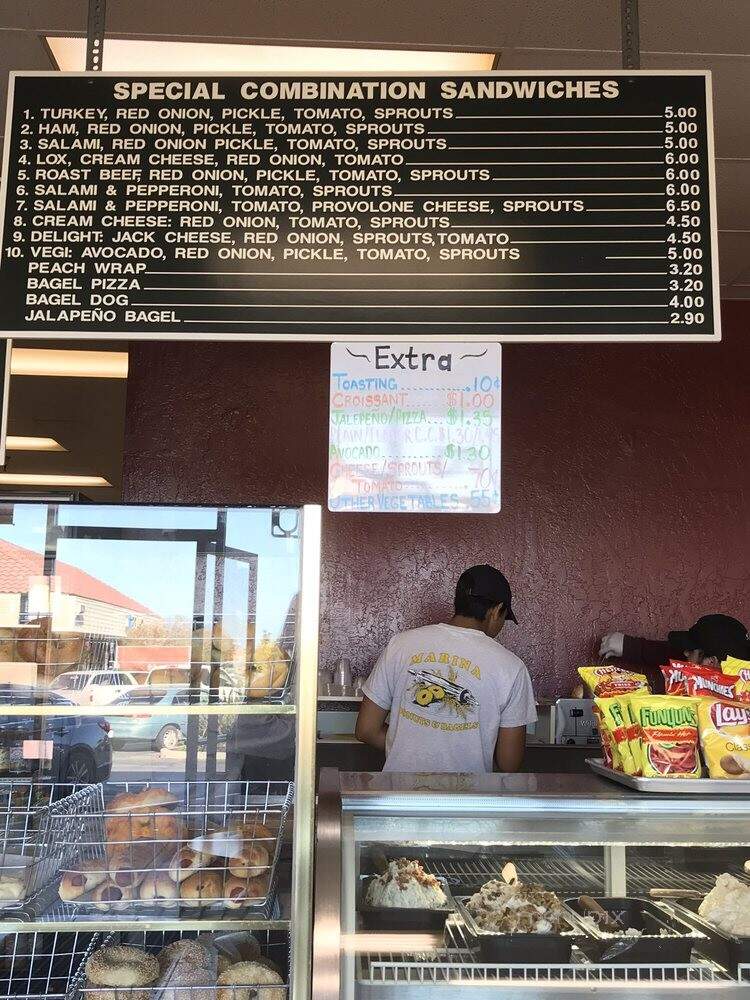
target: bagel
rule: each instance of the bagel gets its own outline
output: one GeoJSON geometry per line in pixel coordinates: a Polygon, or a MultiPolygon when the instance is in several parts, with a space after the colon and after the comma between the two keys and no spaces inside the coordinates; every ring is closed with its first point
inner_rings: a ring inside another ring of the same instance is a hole
{"type": "Polygon", "coordinates": [[[179,899],[179,893],[177,885],[166,875],[162,873],[150,873],[145,876],[138,887],[138,895],[141,901],[149,901],[166,908],[170,908],[170,901],[179,899]]]}
{"type": "Polygon", "coordinates": [[[265,823],[261,822],[260,818],[249,817],[237,821],[229,827],[236,831],[246,839],[275,841],[277,837],[277,832],[272,831],[270,827],[265,823]]]}
{"type": "Polygon", "coordinates": [[[277,973],[258,961],[247,961],[234,964],[219,975],[217,981],[219,988],[216,995],[216,1000],[285,1000],[286,994],[282,977],[277,973]]]}
{"type": "Polygon", "coordinates": [[[177,841],[182,839],[183,829],[178,817],[170,813],[131,813],[127,815],[120,815],[108,816],[105,822],[105,830],[107,838],[113,845],[126,846],[131,842],[137,840],[177,841]]]}
{"type": "Polygon", "coordinates": [[[211,942],[188,938],[183,938],[166,945],[159,953],[157,957],[162,978],[169,968],[177,964],[185,963],[211,970],[215,967],[218,955],[211,942]]]}
{"type": "Polygon", "coordinates": [[[167,790],[156,787],[148,787],[137,792],[126,792],[120,793],[113,798],[106,807],[106,813],[111,814],[124,814],[151,813],[168,809],[179,803],[179,798],[167,790]]]}
{"type": "Polygon", "coordinates": [[[226,906],[231,909],[235,909],[250,905],[260,905],[268,891],[268,878],[264,876],[256,878],[241,879],[230,874],[225,878],[223,893],[226,906]]]}
{"type": "Polygon", "coordinates": [[[230,873],[240,879],[246,879],[261,876],[268,868],[270,857],[268,850],[261,844],[251,843],[245,843],[238,855],[229,859],[228,866],[230,873]]]}
{"type": "Polygon", "coordinates": [[[20,901],[24,897],[26,885],[26,874],[18,876],[8,874],[3,871],[0,875],[0,900],[7,901],[20,901]]]}
{"type": "Polygon", "coordinates": [[[142,949],[127,945],[110,945],[99,949],[90,956],[86,963],[86,975],[90,983],[96,986],[119,987],[133,987],[149,985],[157,979],[159,974],[159,965],[157,959],[142,949]]]}
{"type": "Polygon", "coordinates": [[[59,891],[60,898],[65,901],[75,900],[94,889],[108,878],[108,863],[103,859],[92,859],[79,862],[76,869],[64,871],[60,882],[59,891]]]}
{"type": "Polygon", "coordinates": [[[212,854],[201,850],[195,850],[189,846],[183,846],[174,854],[169,866],[169,875],[172,880],[179,883],[183,881],[196,871],[209,864],[212,858],[212,854]]]}
{"type": "Polygon", "coordinates": [[[185,907],[198,907],[222,900],[222,879],[218,871],[211,871],[201,870],[185,879],[180,885],[180,899],[185,907]]]}
{"type": "Polygon", "coordinates": [[[128,886],[120,886],[108,878],[100,884],[90,893],[90,901],[100,910],[105,911],[122,909],[124,905],[133,899],[133,888],[128,886]]]}
{"type": "MultiPolygon", "coordinates": [[[[153,987],[145,989],[121,988],[107,988],[98,987],[89,980],[84,980],[85,991],[81,994],[88,1000],[153,1000],[153,987]]],[[[180,998],[175,998],[175,1000],[180,1000],[180,998]]]]}
{"type": "Polygon", "coordinates": [[[215,1000],[215,973],[204,966],[183,960],[169,966],[159,980],[160,1000],[215,1000]]]}

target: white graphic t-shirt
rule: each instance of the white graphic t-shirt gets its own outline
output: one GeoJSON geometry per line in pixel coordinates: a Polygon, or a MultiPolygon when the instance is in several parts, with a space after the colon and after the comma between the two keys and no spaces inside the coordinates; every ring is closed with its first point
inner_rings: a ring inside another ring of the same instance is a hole
{"type": "Polygon", "coordinates": [[[436,624],[404,632],[391,639],[363,687],[365,696],[390,713],[386,745],[385,771],[483,773],[492,771],[494,751],[499,728],[525,726],[537,720],[535,701],[529,674],[523,662],[511,652],[479,631],[445,624],[436,624]]]}

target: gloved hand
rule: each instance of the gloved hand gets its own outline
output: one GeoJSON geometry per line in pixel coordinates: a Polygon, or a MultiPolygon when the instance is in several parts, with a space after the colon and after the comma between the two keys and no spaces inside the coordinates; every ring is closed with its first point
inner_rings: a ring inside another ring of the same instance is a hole
{"type": "Polygon", "coordinates": [[[602,639],[599,651],[599,655],[604,658],[617,658],[622,657],[624,649],[624,634],[621,632],[612,632],[605,635],[602,639]]]}

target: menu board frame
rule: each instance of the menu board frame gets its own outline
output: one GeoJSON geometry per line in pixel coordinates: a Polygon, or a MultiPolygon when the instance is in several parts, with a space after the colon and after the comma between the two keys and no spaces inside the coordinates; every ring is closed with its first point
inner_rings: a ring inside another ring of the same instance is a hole
{"type": "MultiPolygon", "coordinates": [[[[563,332],[559,334],[489,333],[485,327],[469,335],[444,329],[431,333],[428,325],[418,335],[413,332],[401,334],[395,329],[387,335],[391,342],[436,341],[473,342],[479,340],[507,343],[695,343],[718,342],[721,338],[720,293],[712,88],[711,70],[663,69],[624,70],[620,69],[513,70],[506,72],[499,69],[490,71],[399,73],[391,72],[358,74],[354,73],[285,72],[274,74],[258,74],[238,72],[165,74],[156,72],[122,73],[113,71],[99,72],[15,71],[10,73],[7,100],[5,136],[0,184],[0,254],[4,256],[5,203],[7,188],[16,79],[31,77],[114,79],[194,80],[210,81],[231,78],[267,80],[281,78],[346,79],[405,79],[493,77],[508,78],[543,78],[569,76],[583,78],[677,77],[682,76],[703,77],[705,90],[708,203],[706,207],[711,255],[711,271],[704,277],[711,280],[713,332],[707,334],[682,332],[658,334],[577,333],[563,332]]],[[[243,341],[330,342],[350,338],[350,331],[334,328],[327,332],[319,333],[301,328],[299,332],[279,333],[269,330],[230,332],[180,330],[179,334],[157,329],[85,330],[53,330],[33,328],[0,330],[0,335],[17,339],[188,341],[243,341]]],[[[376,339],[381,335],[363,331],[362,340],[376,339]]]]}

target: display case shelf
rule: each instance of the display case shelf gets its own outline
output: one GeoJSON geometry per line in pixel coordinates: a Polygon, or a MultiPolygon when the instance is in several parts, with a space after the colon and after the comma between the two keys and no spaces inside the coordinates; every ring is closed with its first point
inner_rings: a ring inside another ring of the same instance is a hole
{"type": "Polygon", "coordinates": [[[490,880],[501,879],[507,862],[514,862],[520,881],[556,893],[562,902],[588,894],[614,898],[693,894],[690,905],[714,887],[717,875],[725,872],[748,884],[744,864],[750,852],[750,798],[712,800],[638,795],[588,775],[347,774],[323,769],[319,789],[316,916],[315,961],[321,977],[314,985],[313,1000],[456,1000],[456,990],[475,1000],[573,1000],[585,995],[617,1000],[654,1000],[721,995],[722,1000],[750,1000],[750,977],[711,930],[685,950],[662,948],[653,964],[618,964],[618,951],[604,964],[592,943],[598,934],[583,927],[568,964],[541,963],[532,944],[518,955],[523,964],[489,964],[459,912],[448,917],[444,931],[419,931],[417,922],[408,933],[390,929],[386,918],[380,931],[371,930],[359,912],[358,887],[362,879],[383,868],[383,863],[400,858],[417,859],[429,873],[445,878],[455,898],[474,892],[490,880]]]}

